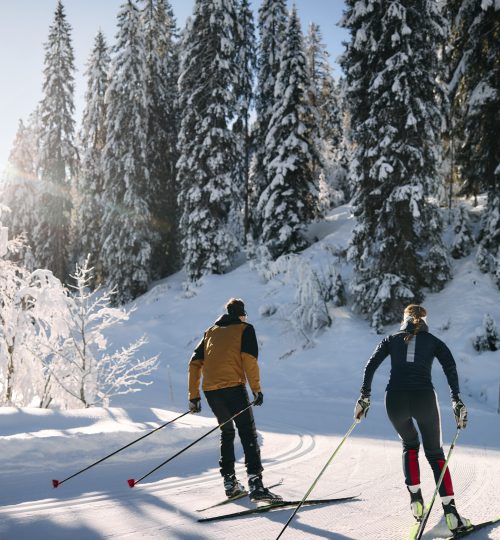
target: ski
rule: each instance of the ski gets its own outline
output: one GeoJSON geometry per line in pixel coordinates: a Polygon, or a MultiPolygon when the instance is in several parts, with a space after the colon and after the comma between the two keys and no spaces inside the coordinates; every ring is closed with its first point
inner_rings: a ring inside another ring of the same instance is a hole
{"type": "MultiPolygon", "coordinates": [[[[198,519],[198,522],[206,522],[227,519],[249,515],[263,513],[283,508],[298,506],[303,501],[278,501],[276,502],[233,513],[206,518],[198,519]]],[[[338,503],[356,499],[356,496],[349,496],[351,497],[307,500],[301,504],[310,506],[314,505],[338,503]]]]}
{"type": "Polygon", "coordinates": [[[473,525],[467,528],[457,532],[453,535],[446,538],[445,540],[453,540],[465,537],[483,528],[487,527],[496,523],[500,521],[500,516],[492,520],[473,525]]]}
{"type": "MultiPolygon", "coordinates": [[[[232,497],[227,498],[212,505],[205,508],[199,509],[195,511],[199,512],[203,512],[208,510],[214,508],[233,502],[242,498],[248,496],[248,491],[246,490],[239,494],[232,497]]],[[[283,484],[283,478],[280,481],[268,487],[268,489],[272,489],[283,484]]]]}

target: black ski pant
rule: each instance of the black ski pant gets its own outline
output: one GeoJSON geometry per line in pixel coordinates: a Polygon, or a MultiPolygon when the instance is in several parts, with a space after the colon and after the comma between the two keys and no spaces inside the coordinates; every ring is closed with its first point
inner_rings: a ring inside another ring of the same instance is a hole
{"type": "MultiPolygon", "coordinates": [[[[220,446],[220,458],[219,462],[221,475],[233,474],[235,461],[234,443],[236,426],[243,447],[245,458],[245,463],[248,475],[259,475],[263,470],[252,408],[251,407],[234,419],[221,427],[220,446]]],[[[220,424],[227,420],[250,405],[247,391],[244,385],[233,387],[203,392],[209,405],[220,424]]]]}
{"type": "MultiPolygon", "coordinates": [[[[389,418],[402,441],[403,449],[403,468],[406,485],[415,485],[420,484],[420,473],[418,459],[420,444],[419,435],[415,426],[415,420],[421,435],[425,455],[431,467],[436,483],[437,483],[445,462],[445,458],[442,446],[440,414],[435,391],[431,389],[425,390],[401,391],[387,390],[385,400],[386,410],[389,418]]],[[[453,495],[453,488],[449,469],[447,469],[440,487],[439,492],[442,497],[453,495]]]]}

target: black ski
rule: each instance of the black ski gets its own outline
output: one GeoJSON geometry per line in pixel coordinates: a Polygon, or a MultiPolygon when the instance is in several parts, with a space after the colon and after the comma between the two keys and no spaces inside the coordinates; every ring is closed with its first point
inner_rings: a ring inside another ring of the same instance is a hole
{"type": "MultiPolygon", "coordinates": [[[[198,522],[206,522],[227,519],[266,512],[276,510],[276,509],[292,507],[299,505],[302,501],[278,501],[269,504],[233,513],[206,518],[198,519],[198,522]]],[[[356,499],[356,496],[349,496],[351,497],[306,500],[302,505],[308,505],[331,504],[356,499]]]]}
{"type": "Polygon", "coordinates": [[[500,516],[492,520],[473,525],[461,531],[460,531],[449,537],[445,540],[454,540],[459,538],[463,538],[481,529],[495,524],[500,521],[500,516]]]}
{"type": "MultiPolygon", "coordinates": [[[[208,507],[201,509],[195,511],[199,512],[203,512],[207,510],[221,506],[240,499],[244,497],[248,496],[248,491],[245,490],[239,494],[232,497],[227,498],[212,505],[208,507]]],[[[268,487],[269,490],[276,487],[282,485],[283,479],[280,480],[280,481],[268,487]]]]}

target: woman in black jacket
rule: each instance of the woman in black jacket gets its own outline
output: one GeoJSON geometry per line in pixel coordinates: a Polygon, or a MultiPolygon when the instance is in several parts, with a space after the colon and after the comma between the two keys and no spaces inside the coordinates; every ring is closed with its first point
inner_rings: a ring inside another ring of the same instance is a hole
{"type": "MultiPolygon", "coordinates": [[[[432,469],[436,482],[439,478],[445,461],[441,438],[440,412],[431,378],[431,369],[434,358],[438,359],[447,378],[451,393],[452,405],[458,427],[462,429],[466,427],[467,419],[467,411],[460,397],[459,384],[455,361],[448,347],[440,340],[429,332],[426,322],[426,310],[421,306],[413,304],[406,307],[400,331],[383,339],[377,347],[365,367],[361,395],[356,404],[354,413],[355,419],[359,420],[367,414],[370,403],[371,384],[375,371],[387,356],[391,355],[391,370],[389,382],[386,389],[385,403],[388,416],[402,441],[403,449],[403,467],[406,485],[410,494],[412,512],[417,520],[422,518],[424,505],[420,485],[420,475],[418,455],[420,445],[419,436],[413,420],[417,423],[422,439],[425,455],[432,469]]],[[[456,508],[450,472],[447,468],[439,490],[447,524],[452,532],[471,524],[469,520],[459,515],[456,508]]]]}

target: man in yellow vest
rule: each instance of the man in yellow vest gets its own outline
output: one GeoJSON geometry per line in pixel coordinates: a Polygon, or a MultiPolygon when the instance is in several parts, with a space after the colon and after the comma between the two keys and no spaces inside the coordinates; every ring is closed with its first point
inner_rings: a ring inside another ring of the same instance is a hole
{"type": "MultiPolygon", "coordinates": [[[[189,363],[188,380],[190,410],[195,413],[201,411],[200,382],[207,401],[219,424],[224,422],[250,405],[246,386],[247,380],[254,396],[253,405],[259,406],[263,403],[258,362],[258,346],[254,327],[248,323],[244,304],[241,299],[231,298],[225,306],[227,313],[223,315],[208,329],[194,351],[189,363]]],[[[235,455],[234,451],[235,423],[243,447],[248,478],[249,495],[252,500],[277,500],[281,498],[264,487],[262,480],[262,466],[254,418],[252,409],[249,408],[233,420],[221,427],[219,471],[223,477],[226,496],[230,498],[245,492],[244,488],[235,475],[235,455]]]]}

